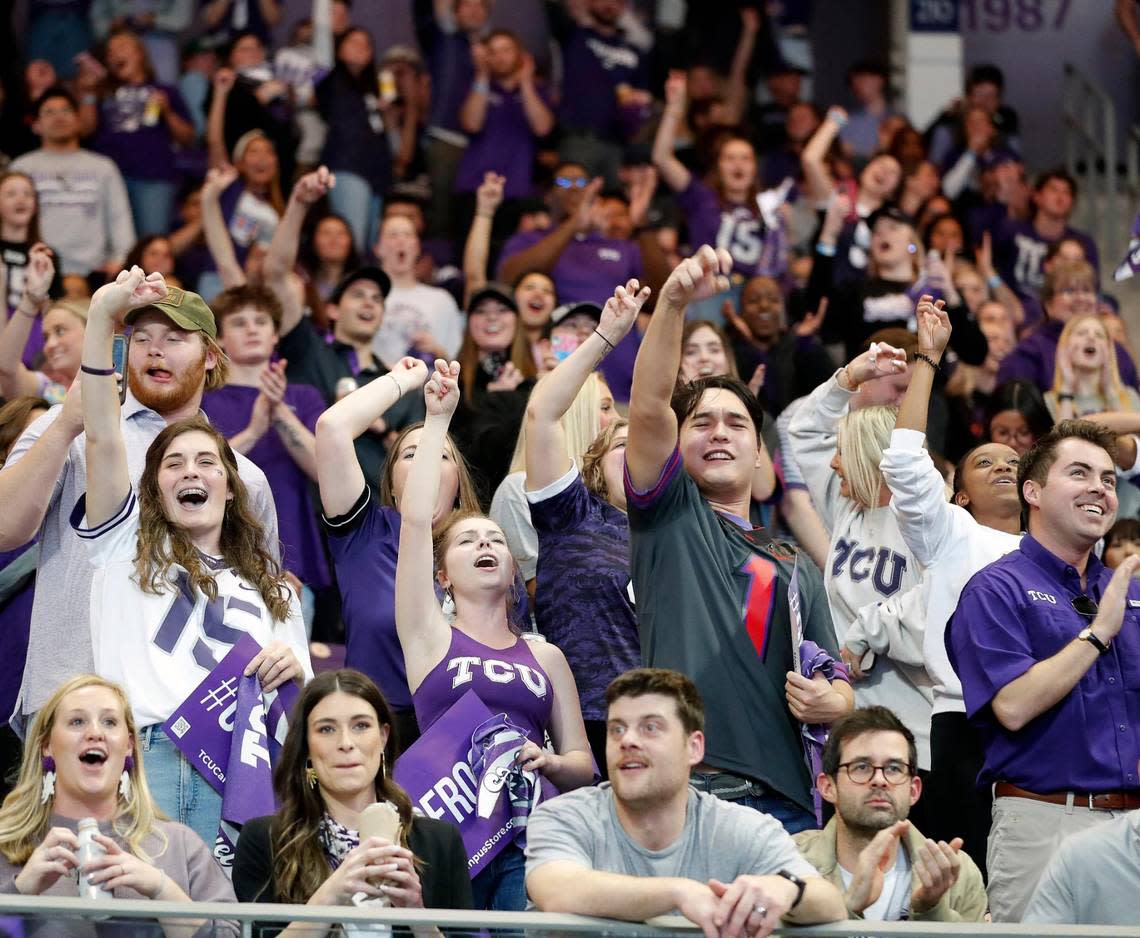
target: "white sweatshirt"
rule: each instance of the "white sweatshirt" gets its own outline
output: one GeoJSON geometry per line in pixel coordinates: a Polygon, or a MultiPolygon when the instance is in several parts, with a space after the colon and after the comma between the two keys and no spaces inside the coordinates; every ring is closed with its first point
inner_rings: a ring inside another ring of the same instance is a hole
{"type": "Polygon", "coordinates": [[[799,467],[820,517],[832,533],[824,579],[838,642],[855,652],[876,651],[873,665],[865,659],[867,677],[852,684],[858,706],[881,705],[890,708],[915,735],[921,769],[930,768],[930,727],[933,686],[919,655],[926,602],[919,566],[903,539],[889,506],[862,510],[854,501],[840,494],[840,480],[829,465],[836,449],[837,423],[847,412],[851,395],[833,377],[819,387],[798,408],[790,424],[791,454],[799,467]]]}
{"type": "Polygon", "coordinates": [[[884,452],[880,467],[893,496],[890,505],[907,546],[932,580],[926,615],[926,626],[923,653],[926,668],[934,682],[934,712],[965,712],[960,683],[948,659],[944,641],[946,624],[956,608],[961,591],[969,579],[982,568],[1019,547],[1020,537],[982,525],[965,509],[947,501],[943,479],[924,447],[925,435],[915,430],[897,429],[892,433],[890,446],[884,452]]]}

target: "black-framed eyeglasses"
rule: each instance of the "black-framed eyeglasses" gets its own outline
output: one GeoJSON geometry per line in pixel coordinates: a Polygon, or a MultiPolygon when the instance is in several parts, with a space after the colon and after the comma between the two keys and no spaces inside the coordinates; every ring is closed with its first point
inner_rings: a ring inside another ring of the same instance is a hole
{"type": "Polygon", "coordinates": [[[1071,606],[1079,615],[1089,618],[1094,618],[1098,615],[1099,609],[1098,604],[1089,596],[1082,595],[1076,597],[1071,600],[1071,606]]]}
{"type": "Polygon", "coordinates": [[[838,767],[845,770],[849,779],[856,784],[868,784],[874,777],[875,773],[881,770],[884,778],[888,784],[895,785],[903,784],[911,777],[912,769],[908,763],[893,760],[881,765],[865,760],[857,760],[847,763],[841,763],[838,767]]]}

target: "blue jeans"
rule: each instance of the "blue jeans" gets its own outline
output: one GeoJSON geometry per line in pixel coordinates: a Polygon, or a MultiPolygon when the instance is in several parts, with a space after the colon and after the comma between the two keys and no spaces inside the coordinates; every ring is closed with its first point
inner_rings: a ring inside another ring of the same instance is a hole
{"type": "Polygon", "coordinates": [[[475,908],[497,911],[525,911],[527,901],[525,886],[525,854],[515,843],[510,843],[471,880],[475,908]]]}
{"type": "Polygon", "coordinates": [[[382,198],[380,193],[375,192],[369,182],[359,175],[343,170],[335,170],[336,186],[328,194],[329,205],[333,212],[344,218],[352,231],[355,244],[362,256],[370,258],[378,235],[380,214],[382,207],[382,198]]]}
{"type": "Polygon", "coordinates": [[[155,180],[125,177],[125,182],[138,237],[153,234],[165,235],[171,230],[177,188],[175,183],[167,180],[155,180]]]}
{"type": "Polygon", "coordinates": [[[212,852],[218,832],[223,801],[202,774],[189,763],[158,724],[140,728],[139,745],[143,753],[146,778],[156,805],[168,817],[193,829],[212,852]]]}

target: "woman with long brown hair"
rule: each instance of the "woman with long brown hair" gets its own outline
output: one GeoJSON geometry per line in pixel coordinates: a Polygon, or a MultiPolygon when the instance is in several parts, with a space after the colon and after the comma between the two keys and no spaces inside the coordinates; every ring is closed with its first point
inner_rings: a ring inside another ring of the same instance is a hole
{"type": "MultiPolygon", "coordinates": [[[[413,815],[411,798],[390,776],[397,749],[393,712],[375,684],[359,671],[343,669],[321,674],[308,684],[295,706],[288,733],[273,777],[280,808],[275,815],[254,819],[244,824],[237,844],[233,873],[234,888],[240,900],[315,905],[347,905],[358,893],[387,899],[394,907],[471,909],[471,890],[466,853],[457,828],[447,822],[413,815]],[[399,819],[394,838],[360,837],[360,819],[364,808],[376,802],[388,802],[399,819]]],[[[311,926],[297,924],[285,931],[309,934],[311,926]]]]}
{"type": "MultiPolygon", "coordinates": [[[[72,526],[86,542],[96,572],[92,584],[90,618],[94,664],[101,676],[121,682],[131,696],[135,718],[150,740],[162,725],[236,643],[247,635],[263,647],[245,669],[248,676],[256,673],[265,692],[291,680],[301,684],[311,671],[299,600],[265,545],[265,536],[227,440],[200,415],[165,426],[149,446],[136,492],[132,486],[111,357],[113,317],[166,300],[167,290],[160,274],[147,277],[136,267],[98,290],[91,301],[81,374],[88,488],[72,516],[72,526]]],[[[152,778],[166,814],[185,820],[206,842],[214,843],[221,810],[221,798],[172,745],[151,748],[152,778]]],[[[155,373],[174,381],[172,370],[202,329],[213,330],[213,315],[196,294],[179,294],[155,373]]],[[[201,367],[218,361],[209,343],[201,367]]]]}
{"type": "MultiPolygon", "coordinates": [[[[0,892],[28,895],[77,896],[76,873],[111,893],[113,899],[148,899],[166,902],[234,902],[233,889],[207,847],[189,828],[165,819],[152,799],[138,744],[138,731],[123,687],[92,674],[79,674],[56,689],[36,715],[27,738],[18,783],[0,809],[0,892]],[[95,840],[106,852],[79,869],[79,822],[91,818],[99,824],[95,840]]],[[[162,923],[174,934],[187,935],[190,927],[206,924],[180,918],[162,923]]],[[[237,935],[236,925],[221,921],[209,923],[209,934],[237,935]]],[[[72,923],[66,927],[69,935],[96,935],[98,926],[72,923]]]]}

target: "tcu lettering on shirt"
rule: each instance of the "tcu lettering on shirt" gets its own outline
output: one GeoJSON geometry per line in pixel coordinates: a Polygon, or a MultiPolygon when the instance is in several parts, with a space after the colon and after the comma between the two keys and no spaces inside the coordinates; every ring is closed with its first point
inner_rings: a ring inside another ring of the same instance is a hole
{"type": "Polygon", "coordinates": [[[1047,602],[1056,606],[1057,600],[1055,596],[1050,594],[1033,590],[1028,590],[1027,594],[1033,601],[1047,602]]]}
{"type": "Polygon", "coordinates": [[[914,310],[914,302],[905,292],[874,297],[870,297],[864,300],[864,320],[868,322],[907,320],[913,316],[914,310]]]}
{"type": "Polygon", "coordinates": [[[535,696],[541,699],[546,697],[548,692],[547,680],[543,674],[527,665],[493,659],[483,659],[477,656],[458,656],[448,660],[447,671],[455,671],[452,681],[452,689],[473,681],[473,667],[481,667],[486,678],[493,683],[508,684],[520,678],[524,686],[535,696]]]}
{"type": "Polygon", "coordinates": [[[905,557],[887,548],[861,547],[857,541],[841,539],[837,542],[831,575],[836,578],[842,575],[846,566],[849,578],[854,582],[861,582],[870,576],[875,590],[887,598],[898,591],[908,563],[905,557]]]}
{"type": "Polygon", "coordinates": [[[586,45],[598,59],[604,69],[608,71],[617,68],[635,69],[638,64],[638,58],[635,51],[621,46],[612,46],[594,37],[586,39],[586,45]]]}

